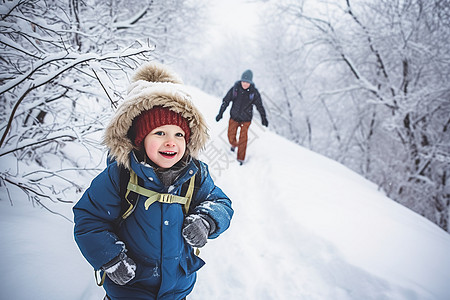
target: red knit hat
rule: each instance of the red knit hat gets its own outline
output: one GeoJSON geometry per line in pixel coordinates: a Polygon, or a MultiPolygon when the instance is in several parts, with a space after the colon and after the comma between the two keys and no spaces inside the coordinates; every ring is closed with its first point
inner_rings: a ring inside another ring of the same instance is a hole
{"type": "Polygon", "coordinates": [[[175,112],[167,108],[161,107],[154,107],[153,109],[147,110],[142,113],[134,120],[133,125],[133,130],[135,135],[134,142],[136,146],[140,145],[148,134],[154,129],[161,126],[166,125],[177,125],[184,131],[185,135],[186,145],[189,141],[191,132],[187,120],[181,116],[181,114],[175,112]]]}

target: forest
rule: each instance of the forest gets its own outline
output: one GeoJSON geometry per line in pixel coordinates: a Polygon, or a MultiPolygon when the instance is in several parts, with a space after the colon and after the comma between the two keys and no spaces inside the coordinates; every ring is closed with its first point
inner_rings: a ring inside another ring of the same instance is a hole
{"type": "Polygon", "coordinates": [[[258,24],[250,40],[210,31],[209,1],[194,0],[2,0],[0,4],[0,188],[6,201],[29,201],[57,214],[56,206],[74,204],[84,190],[81,178],[92,177],[100,172],[106,155],[100,142],[104,127],[122,99],[132,71],[144,61],[155,60],[174,66],[194,85],[211,94],[222,97],[244,70],[250,68],[254,71],[256,84],[261,93],[269,118],[269,129],[300,145],[337,161],[372,181],[390,198],[432,221],[446,231],[450,229],[450,0],[258,0],[244,1],[258,8],[258,24]],[[221,37],[223,42],[208,52],[203,51],[213,34],[221,37]],[[11,199],[11,189],[20,189],[24,199],[11,199]],[[75,153],[85,153],[86,160],[79,160],[75,153]]]}

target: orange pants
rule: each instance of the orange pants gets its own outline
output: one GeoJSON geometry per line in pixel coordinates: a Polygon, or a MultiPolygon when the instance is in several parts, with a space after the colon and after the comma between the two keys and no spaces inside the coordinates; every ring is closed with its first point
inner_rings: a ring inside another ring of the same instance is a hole
{"type": "Polygon", "coordinates": [[[237,158],[240,162],[245,160],[246,152],[248,137],[248,129],[251,123],[252,122],[238,122],[234,120],[230,119],[229,121],[228,134],[228,140],[232,147],[238,147],[237,158]],[[237,132],[238,128],[240,128],[239,139],[240,140],[236,140],[237,132]]]}

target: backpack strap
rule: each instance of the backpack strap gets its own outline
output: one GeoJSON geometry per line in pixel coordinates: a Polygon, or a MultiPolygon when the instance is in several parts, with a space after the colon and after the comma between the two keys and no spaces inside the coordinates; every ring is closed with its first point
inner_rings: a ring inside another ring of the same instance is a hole
{"type": "Polygon", "coordinates": [[[236,82],[235,83],[233,87],[232,97],[232,101],[233,100],[237,98],[239,86],[240,82],[238,81],[236,82]]]}
{"type": "Polygon", "coordinates": [[[139,178],[134,171],[131,171],[121,165],[119,172],[120,180],[120,190],[119,195],[122,200],[121,203],[121,220],[126,219],[134,210],[136,206],[139,196],[139,194],[133,191],[128,189],[128,186],[131,181],[134,185],[143,186],[143,179],[139,178]]]}
{"type": "Polygon", "coordinates": [[[201,177],[201,167],[199,161],[196,159],[193,160],[200,173],[195,174],[187,181],[182,185],[181,194],[186,196],[181,196],[163,193],[159,193],[152,190],[147,189],[143,187],[143,180],[137,176],[133,170],[129,170],[123,167],[120,167],[120,196],[123,201],[121,203],[122,208],[121,221],[125,219],[130,215],[131,215],[136,207],[139,196],[140,195],[148,197],[144,204],[146,210],[148,210],[149,206],[155,202],[168,203],[176,203],[184,205],[184,213],[188,214],[191,201],[194,196],[196,191],[200,185],[201,177]]]}
{"type": "MultiPolygon", "coordinates": [[[[193,161],[198,170],[196,174],[195,173],[193,177],[191,177],[190,181],[186,181],[182,186],[181,191],[181,195],[185,195],[191,199],[194,199],[197,192],[201,184],[201,178],[202,180],[201,172],[201,168],[200,163],[198,159],[192,158],[193,161]],[[192,190],[192,195],[187,192],[193,183],[192,190]]],[[[191,201],[189,201],[189,202],[185,204],[185,214],[188,214],[191,201]]]]}
{"type": "Polygon", "coordinates": [[[184,206],[184,211],[186,215],[188,214],[190,205],[194,192],[195,184],[197,177],[201,177],[196,175],[195,173],[191,178],[190,180],[188,189],[185,195],[185,196],[187,199],[187,200],[184,206]]]}
{"type": "MultiPolygon", "coordinates": [[[[163,193],[159,193],[152,190],[147,189],[137,184],[133,178],[138,176],[132,171],[130,173],[130,180],[127,187],[127,194],[132,192],[148,197],[144,204],[147,211],[150,205],[157,201],[163,203],[178,203],[184,205],[187,203],[188,199],[187,197],[183,197],[181,196],[163,193]]],[[[134,210],[131,206],[126,212],[134,210]]]]}

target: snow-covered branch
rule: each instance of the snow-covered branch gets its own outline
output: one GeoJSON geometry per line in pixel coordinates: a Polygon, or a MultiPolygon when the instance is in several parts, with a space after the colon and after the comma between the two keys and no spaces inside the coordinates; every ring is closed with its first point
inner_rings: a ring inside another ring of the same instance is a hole
{"type": "Polygon", "coordinates": [[[47,138],[43,140],[36,141],[34,142],[22,143],[11,149],[1,149],[4,151],[0,152],[0,157],[9,154],[13,152],[22,150],[28,147],[31,147],[46,143],[53,141],[61,141],[59,142],[68,141],[72,141],[76,140],[76,137],[72,135],[67,135],[65,134],[61,135],[47,138]]]}
{"type": "Polygon", "coordinates": [[[312,124],[312,148],[345,164],[375,182],[392,198],[425,216],[450,232],[450,202],[443,206],[441,199],[450,199],[448,166],[450,137],[450,112],[448,83],[450,79],[450,70],[448,62],[450,33],[447,13],[442,6],[445,1],[345,1],[281,0],[268,7],[266,19],[277,20],[265,26],[262,56],[257,60],[265,60],[268,66],[265,71],[270,79],[266,83],[283,103],[302,98],[295,92],[299,89],[304,97],[303,106],[285,108],[283,117],[274,115],[274,129],[296,141],[298,133],[310,130],[299,124],[312,124]],[[285,124],[294,116],[290,124],[296,124],[296,131],[285,124]]]}
{"type": "Polygon", "coordinates": [[[194,28],[199,15],[196,4],[182,0],[113,0],[108,2],[97,0],[90,2],[56,0],[52,1],[36,0],[31,1],[15,0],[0,4],[0,47],[2,52],[0,67],[0,159],[1,189],[18,188],[34,202],[50,210],[58,203],[72,203],[85,187],[85,178],[94,176],[103,167],[105,150],[100,143],[101,134],[113,110],[122,98],[125,87],[129,81],[128,74],[145,61],[166,58],[183,47],[190,29],[194,28]]]}
{"type": "Polygon", "coordinates": [[[39,76],[31,81],[25,90],[19,94],[19,99],[18,99],[9,115],[9,119],[5,130],[0,141],[0,147],[2,146],[9,131],[16,112],[19,106],[29,93],[45,84],[47,84],[62,74],[78,65],[92,60],[99,61],[107,60],[116,58],[117,59],[133,56],[154,50],[154,48],[145,47],[140,49],[128,49],[124,52],[120,52],[112,53],[100,56],[95,54],[86,54],[82,55],[70,54],[69,55],[60,53],[48,59],[44,59],[41,64],[31,70],[25,75],[9,84],[7,83],[5,88],[0,87],[0,95],[5,92],[13,88],[27,79],[40,68],[50,63],[64,61],[65,65],[61,66],[52,73],[51,74],[39,76]]]}

